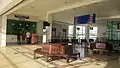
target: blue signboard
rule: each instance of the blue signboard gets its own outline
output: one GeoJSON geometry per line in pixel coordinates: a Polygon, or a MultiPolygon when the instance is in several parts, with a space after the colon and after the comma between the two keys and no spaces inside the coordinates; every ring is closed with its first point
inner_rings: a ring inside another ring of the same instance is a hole
{"type": "Polygon", "coordinates": [[[75,23],[80,24],[87,24],[91,22],[91,23],[95,23],[96,15],[97,14],[88,14],[90,15],[77,16],[75,18],[75,23]]]}

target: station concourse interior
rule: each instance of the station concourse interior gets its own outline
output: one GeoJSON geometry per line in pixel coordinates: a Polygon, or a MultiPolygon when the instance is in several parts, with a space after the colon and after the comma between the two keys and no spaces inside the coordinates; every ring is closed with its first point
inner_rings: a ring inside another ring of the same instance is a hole
{"type": "Polygon", "coordinates": [[[0,0],[0,61],[0,68],[120,68],[120,1],[118,0],[0,0]]]}

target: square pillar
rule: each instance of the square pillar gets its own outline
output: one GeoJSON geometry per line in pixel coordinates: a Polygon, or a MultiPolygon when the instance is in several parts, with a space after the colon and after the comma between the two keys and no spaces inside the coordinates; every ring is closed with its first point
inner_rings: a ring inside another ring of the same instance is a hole
{"type": "Polygon", "coordinates": [[[2,15],[1,17],[0,15],[0,46],[6,46],[6,34],[7,22],[7,16],[6,15],[2,15]]]}
{"type": "Polygon", "coordinates": [[[90,28],[89,24],[87,24],[85,30],[85,38],[87,41],[88,43],[89,41],[89,28],[90,28]]]}
{"type": "Polygon", "coordinates": [[[47,20],[49,24],[50,22],[50,26],[47,28],[46,37],[46,41],[47,43],[51,42],[52,34],[52,15],[50,14],[48,14],[47,20]]]}
{"type": "Polygon", "coordinates": [[[38,43],[42,43],[43,35],[43,23],[44,22],[40,21],[38,22],[37,23],[37,31],[38,39],[38,43]]]}

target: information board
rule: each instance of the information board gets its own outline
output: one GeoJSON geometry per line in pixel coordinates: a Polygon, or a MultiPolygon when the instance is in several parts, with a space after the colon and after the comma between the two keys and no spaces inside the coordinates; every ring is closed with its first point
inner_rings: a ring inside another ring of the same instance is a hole
{"type": "Polygon", "coordinates": [[[96,14],[91,14],[87,15],[79,16],[74,17],[75,23],[80,24],[86,24],[91,23],[95,23],[96,18],[96,14]]]}

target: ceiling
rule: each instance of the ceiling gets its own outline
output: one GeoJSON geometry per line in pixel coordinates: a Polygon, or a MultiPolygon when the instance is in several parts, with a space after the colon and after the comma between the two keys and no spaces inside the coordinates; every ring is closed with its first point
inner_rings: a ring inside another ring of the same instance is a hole
{"type": "Polygon", "coordinates": [[[55,13],[61,11],[59,10],[65,11],[63,9],[67,10],[66,9],[66,7],[68,11],[68,7],[70,10],[71,8],[80,6],[95,3],[93,2],[105,1],[103,0],[35,0],[34,2],[30,3],[27,5],[19,9],[12,13],[16,14],[27,15],[34,16],[38,16],[40,20],[46,17],[48,12],[52,11],[52,13],[55,13]]]}
{"type": "Polygon", "coordinates": [[[0,0],[0,9],[1,7],[0,11],[1,10],[5,7],[11,2],[13,1],[11,0],[0,0]]]}
{"type": "Polygon", "coordinates": [[[0,11],[2,11],[8,4],[12,2],[12,0],[0,0],[0,11]]]}
{"type": "Polygon", "coordinates": [[[47,12],[58,8],[72,4],[77,2],[84,1],[82,0],[35,0],[35,1],[31,3],[26,6],[25,6],[18,10],[13,13],[16,13],[28,15],[41,16],[42,14],[46,14],[47,12]]]}
{"type": "Polygon", "coordinates": [[[16,5],[22,1],[23,0],[0,0],[0,15],[5,14],[7,14],[8,11],[10,11],[10,9],[14,7],[16,5]]]}
{"type": "MultiPolygon", "coordinates": [[[[25,15],[36,16],[41,17],[41,18],[46,16],[47,12],[55,10],[60,8],[65,9],[63,8],[71,8],[71,9],[68,9],[66,10],[53,13],[55,21],[56,20],[60,20],[58,19],[64,20],[62,19],[69,21],[73,20],[71,21],[73,21],[74,16],[80,15],[84,15],[94,13],[97,15],[97,18],[120,18],[120,0],[33,0],[35,1],[31,2],[28,4],[19,9],[12,13],[17,14],[25,15]],[[90,2],[91,4],[81,6],[80,5],[81,5],[85,3],[85,4],[90,2]],[[75,4],[77,5],[78,3],[79,7],[75,7],[75,5],[74,4],[75,4]],[[93,2],[96,1],[96,3],[92,3],[92,1],[93,2]],[[97,2],[97,1],[101,1],[102,2],[97,2]],[[65,6],[69,6],[69,7],[65,7],[65,6]],[[74,7],[75,8],[73,8],[70,7],[74,7]]],[[[30,0],[26,0],[28,1],[30,0]]]]}
{"type": "Polygon", "coordinates": [[[76,15],[79,15],[91,13],[95,13],[97,16],[97,18],[106,17],[115,16],[116,15],[120,15],[120,0],[109,0],[104,2],[98,3],[96,3],[91,5],[78,8],[74,11],[76,11],[76,15]]]}
{"type": "Polygon", "coordinates": [[[74,16],[78,16],[83,15],[95,13],[97,17],[97,19],[102,19],[115,18],[119,18],[120,20],[120,0],[108,0],[106,1],[97,3],[90,5],[88,5],[81,7],[68,10],[55,13],[54,13],[53,17],[54,15],[54,20],[68,22],[73,22],[74,20],[74,16]]]}

